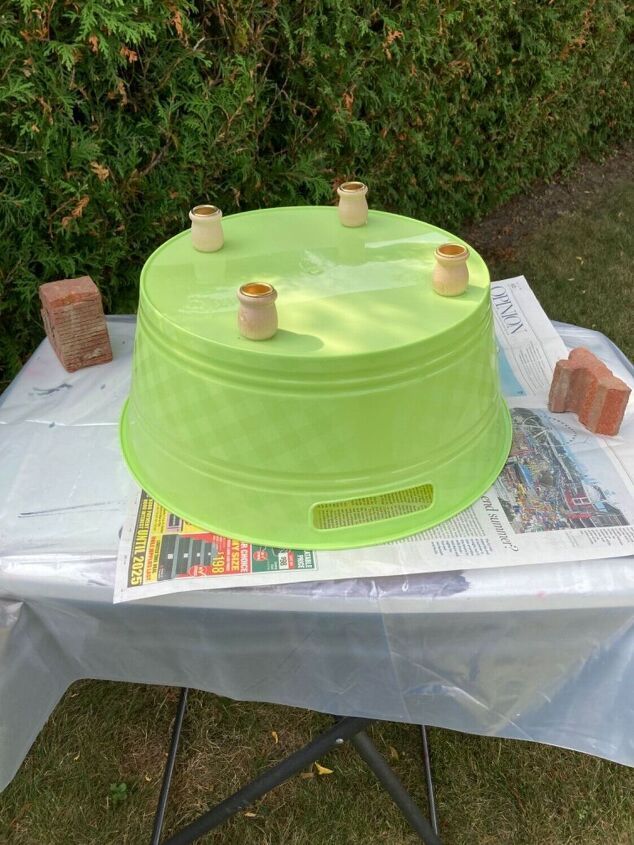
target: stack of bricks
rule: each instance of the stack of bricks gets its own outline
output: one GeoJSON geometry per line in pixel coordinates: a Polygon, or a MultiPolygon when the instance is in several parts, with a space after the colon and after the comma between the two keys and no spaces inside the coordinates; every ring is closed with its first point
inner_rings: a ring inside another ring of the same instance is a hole
{"type": "Polygon", "coordinates": [[[614,376],[607,366],[586,348],[577,348],[570,351],[569,358],[557,361],[550,390],[548,406],[552,412],[562,412],[571,411],[577,414],[579,420],[586,428],[595,433],[605,435],[616,435],[620,427],[631,390],[622,380],[614,376]]]}
{"type": "Polygon", "coordinates": [[[89,275],[74,279],[68,279],[47,283],[40,286],[39,293],[42,306],[41,312],[47,336],[63,367],[70,372],[86,367],[107,362],[112,360],[112,353],[99,290],[89,275]]]}

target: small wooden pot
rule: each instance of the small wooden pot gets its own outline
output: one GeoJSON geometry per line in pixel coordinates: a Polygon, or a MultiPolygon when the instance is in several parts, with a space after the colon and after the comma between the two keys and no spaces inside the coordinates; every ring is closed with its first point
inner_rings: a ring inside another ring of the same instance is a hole
{"type": "Polygon", "coordinates": [[[434,254],[436,263],[433,269],[432,278],[434,291],[443,296],[457,296],[465,292],[468,285],[469,275],[467,260],[469,256],[469,250],[461,244],[453,243],[445,243],[436,248],[434,254]]]}
{"type": "Polygon", "coordinates": [[[359,227],[367,224],[368,214],[368,206],[366,197],[368,190],[367,185],[361,182],[354,181],[344,183],[337,188],[339,199],[338,211],[341,224],[347,227],[359,227]]]}
{"type": "Polygon", "coordinates": [[[242,336],[251,340],[265,340],[274,336],[278,327],[278,317],[275,302],[277,298],[277,292],[273,286],[267,283],[252,282],[242,285],[239,289],[237,295],[240,304],[238,314],[238,327],[242,336]]]}
{"type": "Polygon", "coordinates": [[[222,227],[222,211],[214,205],[205,204],[194,207],[190,212],[192,244],[195,249],[202,252],[214,252],[220,250],[224,243],[224,239],[222,227]]]}

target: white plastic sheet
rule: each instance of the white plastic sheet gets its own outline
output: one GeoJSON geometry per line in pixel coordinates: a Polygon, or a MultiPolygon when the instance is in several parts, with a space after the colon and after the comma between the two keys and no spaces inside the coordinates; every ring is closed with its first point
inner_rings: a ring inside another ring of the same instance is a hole
{"type": "MultiPolygon", "coordinates": [[[[487,735],[527,739],[573,748],[634,766],[634,561],[630,558],[377,579],[362,579],[183,594],[118,605],[112,605],[114,568],[119,533],[132,484],[119,456],[117,433],[119,409],[127,392],[134,327],[133,318],[109,318],[114,362],[72,374],[64,372],[45,341],[3,398],[0,408],[0,789],[10,781],[57,701],[71,683],[85,677],[198,687],[237,699],[269,701],[329,712],[427,724],[487,735]]],[[[601,334],[559,325],[565,344],[591,346],[619,376],[634,372],[626,359],[601,334]]]]}

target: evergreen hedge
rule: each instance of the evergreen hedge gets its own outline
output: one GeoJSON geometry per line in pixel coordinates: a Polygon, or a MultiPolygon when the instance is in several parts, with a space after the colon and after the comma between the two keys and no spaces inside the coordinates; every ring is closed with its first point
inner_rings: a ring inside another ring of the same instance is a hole
{"type": "Polygon", "coordinates": [[[189,206],[208,198],[228,212],[268,205],[332,202],[334,185],[345,178],[360,177],[370,184],[372,205],[420,217],[450,228],[512,196],[537,177],[547,177],[577,160],[581,153],[595,154],[631,130],[633,98],[627,79],[633,57],[627,45],[632,23],[623,0],[218,0],[212,2],[171,0],[0,0],[0,320],[0,353],[11,374],[41,334],[36,287],[45,281],[88,273],[97,281],[111,310],[134,308],[139,269],[155,245],[186,226],[189,206]]]}

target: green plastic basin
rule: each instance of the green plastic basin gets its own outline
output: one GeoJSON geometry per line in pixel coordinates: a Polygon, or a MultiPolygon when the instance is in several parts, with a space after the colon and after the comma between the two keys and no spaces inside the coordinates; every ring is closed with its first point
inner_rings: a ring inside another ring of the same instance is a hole
{"type": "Polygon", "coordinates": [[[215,254],[194,251],[188,230],[165,243],[147,260],[142,272],[131,391],[121,419],[121,444],[126,463],[139,483],[165,507],[204,529],[256,543],[281,547],[332,549],[382,543],[427,529],[470,505],[493,483],[509,452],[511,437],[510,417],[500,392],[492,323],[488,271],[481,257],[472,251],[469,258],[470,284],[464,295],[445,299],[431,289],[434,247],[455,237],[421,221],[371,210],[367,227],[341,227],[335,207],[299,207],[261,210],[223,218],[225,246],[215,254]],[[272,339],[258,342],[242,338],[237,329],[237,287],[250,281],[269,282],[278,290],[279,331],[272,339]]]}

